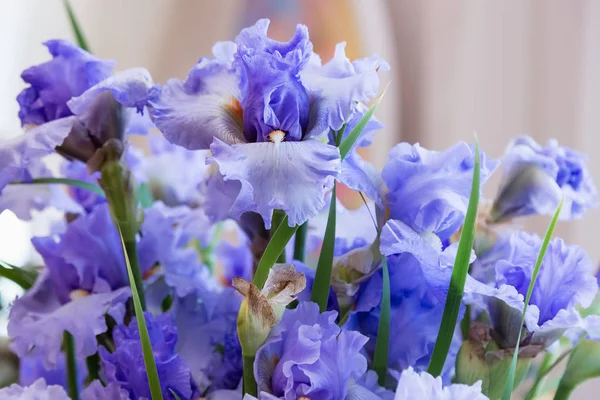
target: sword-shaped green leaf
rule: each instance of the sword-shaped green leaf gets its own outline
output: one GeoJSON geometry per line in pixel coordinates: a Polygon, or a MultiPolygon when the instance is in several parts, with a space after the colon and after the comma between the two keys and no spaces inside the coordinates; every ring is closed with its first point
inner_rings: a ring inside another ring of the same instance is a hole
{"type": "Polygon", "coordinates": [[[441,324],[428,368],[428,372],[432,375],[438,377],[441,372],[446,359],[455,330],[465,285],[470,263],[471,252],[473,247],[475,228],[480,192],[480,155],[477,137],[475,137],[475,158],[471,191],[466,217],[462,230],[455,260],[441,324]]]}
{"type": "Polygon", "coordinates": [[[143,308],[140,299],[138,291],[134,282],[134,278],[122,233],[118,225],[117,225],[122,245],[132,296],[135,314],[139,332],[145,366],[151,394],[153,400],[163,400],[161,388],[156,363],[154,359],[153,352],[148,330],[144,316],[143,308]]]}
{"type": "MultiPolygon", "coordinates": [[[[539,252],[529,285],[524,304],[521,322],[521,326],[523,326],[528,305],[531,298],[532,292],[535,285],[540,268],[557,223],[558,218],[562,209],[563,201],[561,200],[547,230],[541,247],[539,252]]],[[[522,329],[518,332],[517,342],[512,359],[507,380],[504,389],[502,400],[510,400],[514,385],[515,373],[517,366],[518,355],[522,329]]]]}

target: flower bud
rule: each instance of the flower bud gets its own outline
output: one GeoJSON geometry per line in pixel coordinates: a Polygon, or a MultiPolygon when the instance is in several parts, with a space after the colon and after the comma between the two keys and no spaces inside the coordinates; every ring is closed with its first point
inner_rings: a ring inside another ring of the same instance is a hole
{"type": "Polygon", "coordinates": [[[361,247],[350,251],[335,259],[332,268],[332,279],[331,284],[337,296],[341,312],[343,315],[345,310],[351,307],[355,295],[360,287],[360,284],[372,276],[379,266],[379,258],[377,258],[377,263],[371,247],[361,247]]]}
{"type": "MultiPolygon", "coordinates": [[[[500,399],[503,393],[515,349],[503,349],[492,339],[489,329],[481,323],[475,322],[471,328],[468,339],[462,345],[457,356],[456,365],[456,382],[471,385],[479,381],[482,381],[482,392],[492,399],[500,399]]],[[[515,389],[526,376],[534,356],[539,352],[537,346],[531,345],[520,348],[514,380],[515,389]]]]}
{"type": "Polygon", "coordinates": [[[502,222],[516,217],[537,214],[552,215],[559,203],[562,196],[561,190],[552,177],[541,167],[535,164],[523,164],[518,173],[514,173],[511,178],[505,182],[496,198],[490,211],[489,222],[502,222]]]}
{"type": "MultiPolygon", "coordinates": [[[[130,171],[122,166],[118,159],[109,158],[102,166],[100,184],[104,191],[112,214],[123,235],[125,241],[135,240],[136,235],[141,225],[141,220],[138,210],[138,203],[136,186],[132,175],[130,171]]],[[[108,155],[112,154],[109,151],[108,155]]]]}
{"type": "Polygon", "coordinates": [[[237,322],[237,329],[243,355],[247,357],[253,357],[264,342],[271,330],[280,320],[288,304],[294,300],[296,295],[306,287],[306,280],[304,274],[296,272],[294,266],[290,264],[279,264],[272,268],[262,290],[258,289],[255,285],[241,278],[234,278],[231,285],[245,297],[241,304],[237,322]]]}

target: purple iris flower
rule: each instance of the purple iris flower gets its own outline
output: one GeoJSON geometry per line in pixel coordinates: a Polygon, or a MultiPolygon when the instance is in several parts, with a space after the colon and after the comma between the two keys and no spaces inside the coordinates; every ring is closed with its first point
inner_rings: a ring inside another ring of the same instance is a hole
{"type": "MultiPolygon", "coordinates": [[[[465,218],[472,182],[474,162],[474,148],[462,142],[442,152],[427,150],[416,144],[400,143],[391,150],[386,164],[382,172],[382,177],[389,190],[386,199],[391,219],[400,220],[419,233],[429,232],[434,233],[443,241],[447,239],[460,228],[465,218]]],[[[499,164],[481,152],[481,182],[483,184],[499,164]]]]}
{"type": "Polygon", "coordinates": [[[193,151],[171,144],[161,135],[150,135],[148,139],[150,148],[150,155],[141,157],[137,161],[131,168],[138,182],[146,183],[152,194],[154,199],[159,200],[172,207],[180,205],[187,205],[191,207],[199,207],[204,205],[206,193],[204,186],[207,174],[205,162],[208,151],[193,151]]]}
{"type": "Polygon", "coordinates": [[[56,385],[47,385],[42,377],[29,386],[23,387],[17,384],[14,384],[0,389],[0,397],[4,400],[27,400],[31,399],[40,400],[71,400],[63,388],[63,387],[56,385]]]}
{"type": "Polygon", "coordinates": [[[560,219],[581,218],[587,209],[595,206],[597,202],[597,191],[588,168],[586,156],[568,147],[559,145],[556,140],[550,140],[546,146],[542,147],[530,137],[524,136],[513,140],[508,147],[503,159],[503,176],[500,190],[492,208],[490,218],[496,221],[531,215],[553,215],[556,210],[561,199],[564,199],[560,219]]]}
{"type": "Polygon", "coordinates": [[[341,330],[335,322],[337,316],[337,312],[326,312],[320,315],[318,306],[314,303],[301,302],[296,309],[286,311],[281,320],[273,329],[264,344],[257,352],[254,370],[261,399],[293,399],[301,397],[331,399],[371,398],[378,399],[376,395],[357,382],[367,371],[367,359],[360,353],[368,338],[355,331],[341,330]]]}
{"type": "MultiPolygon", "coordinates": [[[[35,352],[45,356],[46,365],[50,367],[56,363],[65,330],[73,334],[79,355],[83,357],[93,354],[97,348],[95,336],[106,331],[105,312],[112,313],[117,322],[122,321],[123,303],[129,298],[129,285],[120,237],[113,223],[108,207],[106,203],[97,206],[88,214],[83,214],[67,225],[66,231],[58,235],[34,238],[33,244],[44,260],[46,268],[35,287],[14,303],[9,320],[9,335],[13,340],[15,351],[22,357],[33,348],[35,352]]],[[[182,296],[194,293],[207,285],[209,273],[195,250],[187,245],[191,239],[188,227],[199,229],[191,211],[186,207],[171,209],[158,202],[146,211],[138,246],[140,269],[147,283],[164,277],[167,288],[166,295],[171,293],[182,296]]]]}
{"type": "MultiPolygon", "coordinates": [[[[437,337],[443,313],[457,246],[455,244],[443,249],[441,240],[434,234],[429,232],[418,233],[400,220],[390,220],[382,229],[380,250],[387,258],[390,277],[391,305],[391,329],[388,366],[391,370],[402,371],[410,367],[422,372],[427,368],[437,337]]],[[[373,355],[375,348],[375,341],[380,314],[380,307],[382,288],[382,278],[381,271],[377,271],[371,278],[361,285],[348,327],[357,329],[372,339],[366,346],[368,354],[373,355]]],[[[443,377],[446,382],[451,376],[455,358],[460,346],[459,336],[455,334],[443,372],[443,377]]]]}
{"type": "MultiPolygon", "coordinates": [[[[76,159],[87,163],[90,170],[98,170],[103,160],[102,149],[106,145],[111,149],[122,153],[124,146],[122,141],[135,111],[141,112],[147,101],[148,90],[153,83],[147,70],[140,68],[130,69],[111,76],[114,62],[99,59],[64,40],[53,40],[45,43],[53,57],[50,61],[32,67],[23,72],[22,78],[30,85],[19,94],[18,99],[20,106],[19,116],[27,130],[24,135],[0,143],[0,194],[10,181],[29,181],[34,178],[52,176],[46,168],[40,168],[41,158],[56,151],[69,159],[76,159]]],[[[31,209],[40,209],[49,204],[54,205],[65,211],[73,211],[73,202],[66,202],[49,194],[47,188],[21,191],[26,197],[27,202],[19,201],[15,195],[5,197],[0,202],[0,209],[15,209],[23,218],[29,218],[31,209]]]]}
{"type": "MultiPolygon", "coordinates": [[[[107,382],[117,382],[121,388],[127,390],[133,398],[151,398],[137,323],[134,319],[128,326],[118,325],[113,331],[115,351],[111,353],[105,347],[100,347],[99,352],[107,382]]],[[[175,351],[175,346],[177,342],[177,330],[167,313],[153,318],[151,313],[146,312],[144,315],[146,322],[161,385],[162,392],[165,399],[176,400],[171,391],[175,392],[181,398],[191,398],[192,394],[190,371],[186,363],[175,351]]]]}
{"type": "Polygon", "coordinates": [[[417,373],[411,367],[403,372],[400,378],[396,389],[395,400],[410,400],[414,399],[425,400],[487,400],[488,398],[481,393],[481,381],[471,386],[460,384],[453,384],[444,387],[440,377],[435,378],[425,372],[417,373]]]}
{"type": "Polygon", "coordinates": [[[96,336],[107,331],[105,316],[110,315],[117,321],[122,321],[125,310],[124,304],[130,295],[129,288],[125,287],[118,290],[91,294],[81,291],[74,290],[68,299],[62,299],[47,270],[44,270],[39,276],[34,286],[21,297],[13,303],[9,317],[8,334],[12,341],[11,347],[14,352],[21,357],[29,355],[44,358],[44,368],[49,369],[55,368],[60,357],[64,331],[71,333],[75,339],[75,350],[77,357],[82,359],[93,354],[97,351],[97,345],[96,336]]]}
{"type": "Polygon", "coordinates": [[[200,393],[211,393],[220,389],[234,389],[238,387],[242,376],[242,354],[236,328],[236,323],[241,300],[241,296],[232,288],[226,288],[221,291],[208,291],[196,296],[192,295],[178,299],[174,305],[175,321],[179,334],[176,350],[189,365],[192,378],[200,393]]]}
{"type": "MultiPolygon", "coordinates": [[[[62,352],[58,355],[56,367],[52,369],[47,369],[44,365],[44,357],[37,355],[27,355],[19,359],[19,384],[25,387],[30,385],[40,378],[44,378],[45,382],[49,385],[59,385],[67,390],[67,371],[65,354],[62,352]]],[[[84,382],[87,373],[87,369],[84,360],[78,360],[77,364],[78,376],[78,384],[80,388],[83,387],[84,382]]]]}
{"type": "Polygon", "coordinates": [[[100,59],[65,40],[51,40],[44,43],[53,57],[50,61],[26,69],[21,76],[24,81],[30,85],[18,95],[17,100],[20,106],[19,117],[23,125],[29,124],[40,125],[58,119],[74,115],[66,103],[72,98],[80,95],[94,85],[109,77],[112,73],[115,63],[112,61],[100,59]]]}
{"type": "MultiPolygon", "coordinates": [[[[521,339],[542,350],[558,339],[567,329],[581,327],[582,320],[577,308],[590,306],[598,291],[598,285],[594,275],[595,267],[583,249],[574,245],[569,245],[559,238],[555,238],[550,242],[541,266],[533,291],[525,320],[528,336],[521,339]]],[[[490,316],[493,330],[503,338],[505,346],[514,347],[521,327],[521,321],[524,298],[527,292],[542,241],[537,235],[521,231],[517,231],[508,238],[508,244],[503,246],[494,265],[495,273],[495,284],[491,286],[481,284],[473,294],[467,294],[467,301],[487,311],[490,316]]]]}
{"type": "Polygon", "coordinates": [[[91,382],[89,386],[84,389],[81,394],[81,400],[130,400],[129,394],[126,390],[121,388],[116,382],[111,382],[104,387],[100,381],[96,380],[91,382]]]}
{"type": "Polygon", "coordinates": [[[242,30],[234,42],[218,42],[213,49],[214,59],[202,58],[184,81],[174,79],[155,89],[150,97],[150,112],[155,123],[169,141],[190,149],[210,149],[213,157],[208,160],[219,167],[211,188],[227,194],[225,200],[212,203],[213,210],[207,211],[209,215],[240,217],[245,212],[252,211],[260,214],[269,229],[273,210],[280,209],[287,213],[290,226],[302,223],[317,214],[325,204],[325,195],[340,170],[340,157],[337,147],[321,142],[319,138],[349,121],[356,112],[356,102],[364,101],[374,94],[376,65],[365,61],[347,62],[341,51],[330,64],[322,66],[315,60],[306,26],[299,25],[294,36],[287,42],[278,42],[267,37],[268,20],[260,20],[253,26],[242,30]]]}

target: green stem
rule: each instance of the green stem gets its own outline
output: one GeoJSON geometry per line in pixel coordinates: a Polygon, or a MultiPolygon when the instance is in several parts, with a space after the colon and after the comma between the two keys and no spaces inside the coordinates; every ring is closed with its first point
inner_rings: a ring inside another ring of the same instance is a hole
{"type": "Polygon", "coordinates": [[[524,400],[531,400],[537,397],[543,388],[546,380],[545,378],[548,369],[551,365],[555,358],[553,354],[549,352],[547,352],[544,357],[543,361],[539,368],[535,381],[532,387],[529,391],[524,400]]]}
{"type": "Polygon", "coordinates": [[[525,400],[532,400],[538,396],[542,390],[546,380],[546,376],[559,364],[568,356],[570,355],[574,348],[568,350],[563,353],[556,359],[553,354],[547,352],[538,372],[536,379],[533,386],[528,393],[525,400]]]}
{"type": "Polygon", "coordinates": [[[125,240],[125,246],[127,254],[131,267],[135,285],[138,292],[139,297],[140,301],[143,311],[146,311],[146,307],[145,294],[143,286],[143,282],[139,266],[139,262],[137,248],[137,244],[135,240],[125,240]]]}
{"type": "Polygon", "coordinates": [[[373,368],[378,375],[378,381],[380,386],[384,386],[386,379],[389,354],[389,341],[391,318],[391,312],[390,285],[389,274],[386,257],[382,256],[382,273],[383,277],[382,286],[382,296],[380,317],[377,336],[373,368]]]}
{"type": "Polygon", "coordinates": [[[574,389],[572,386],[564,384],[564,382],[561,382],[555,394],[554,399],[555,400],[568,400],[574,389]]]}
{"type": "Polygon", "coordinates": [[[243,390],[244,394],[248,394],[256,397],[258,392],[257,384],[254,375],[253,367],[255,356],[243,356],[243,390]]]}
{"type": "Polygon", "coordinates": [[[78,400],[79,398],[77,365],[75,353],[75,345],[73,336],[69,332],[65,331],[63,339],[64,349],[66,357],[67,377],[67,383],[69,395],[72,400],[78,400]]]}
{"type": "MultiPolygon", "coordinates": [[[[280,225],[284,219],[286,215],[284,211],[280,210],[274,210],[273,213],[271,228],[271,237],[273,237],[275,233],[275,232],[280,225]]],[[[277,259],[277,263],[285,263],[286,261],[286,253],[285,246],[277,259]]]]}
{"type": "Polygon", "coordinates": [[[299,227],[296,233],[295,237],[294,250],[294,254],[293,258],[301,262],[305,262],[305,249],[307,237],[308,229],[308,221],[299,227]]]}

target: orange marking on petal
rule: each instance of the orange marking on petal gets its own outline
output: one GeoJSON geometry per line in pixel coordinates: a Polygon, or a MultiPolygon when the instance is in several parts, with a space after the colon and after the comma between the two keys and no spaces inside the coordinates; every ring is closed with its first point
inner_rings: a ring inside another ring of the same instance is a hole
{"type": "Polygon", "coordinates": [[[231,96],[228,101],[225,105],[226,110],[241,120],[243,117],[243,110],[240,103],[238,99],[233,96],[231,96]]]}

